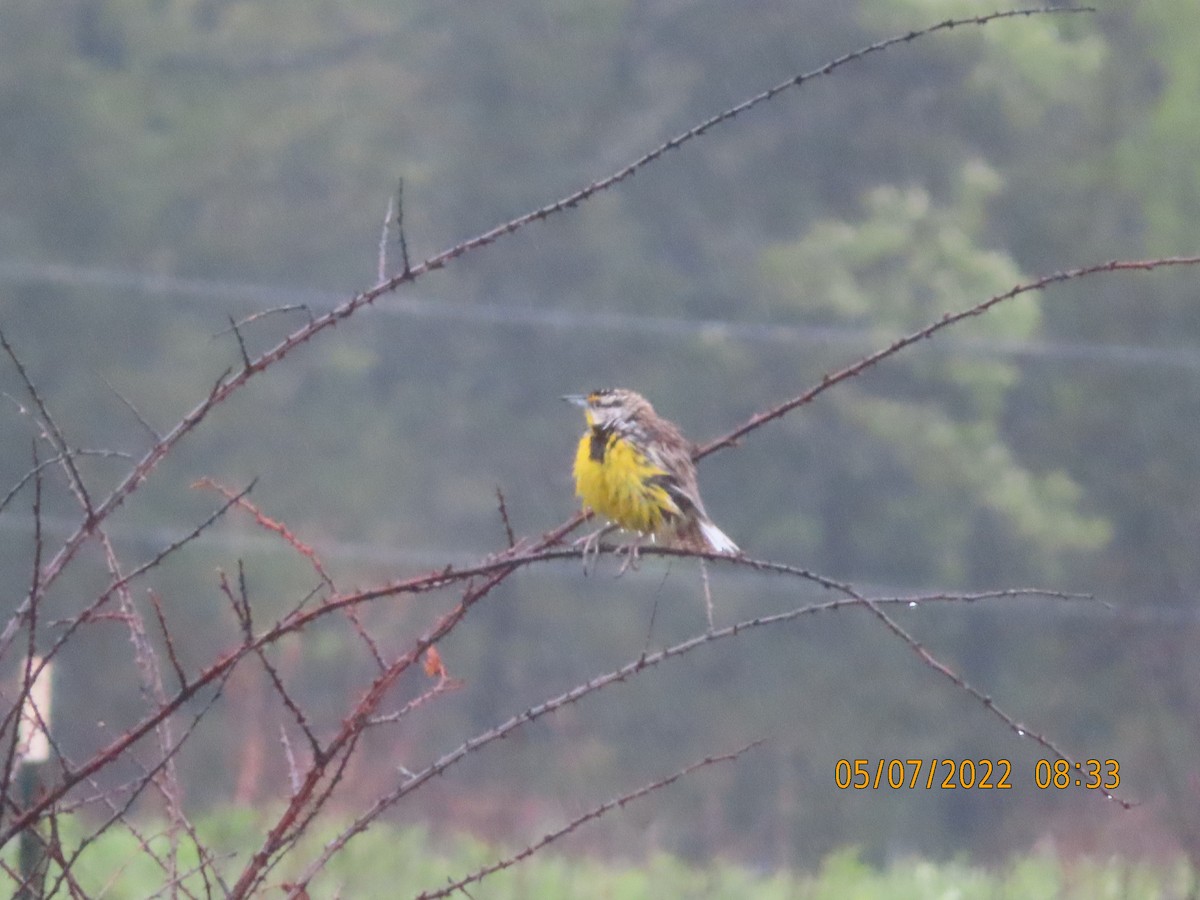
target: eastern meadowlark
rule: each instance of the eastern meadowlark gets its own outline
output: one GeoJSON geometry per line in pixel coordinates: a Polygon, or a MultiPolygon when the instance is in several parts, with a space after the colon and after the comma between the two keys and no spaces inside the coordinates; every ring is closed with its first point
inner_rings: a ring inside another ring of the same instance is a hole
{"type": "Polygon", "coordinates": [[[604,389],[584,395],[567,395],[562,398],[583,408],[587,427],[579,442],[574,465],[575,490],[585,506],[623,529],[669,542],[680,548],[737,555],[739,547],[709,519],[700,496],[692,457],[693,447],[674,424],[658,415],[646,399],[630,389],[604,389]]]}

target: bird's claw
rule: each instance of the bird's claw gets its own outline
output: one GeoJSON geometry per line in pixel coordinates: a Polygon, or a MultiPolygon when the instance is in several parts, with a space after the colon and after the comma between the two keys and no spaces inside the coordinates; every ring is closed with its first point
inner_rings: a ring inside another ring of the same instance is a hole
{"type": "Polygon", "coordinates": [[[638,564],[640,557],[640,539],[636,539],[626,545],[623,551],[626,555],[626,558],[619,569],[616,577],[620,577],[628,570],[638,571],[638,564]]]}
{"type": "Polygon", "coordinates": [[[581,556],[585,576],[588,572],[589,555],[593,562],[598,558],[600,547],[600,538],[613,526],[604,526],[575,540],[573,546],[582,548],[581,556]]]}

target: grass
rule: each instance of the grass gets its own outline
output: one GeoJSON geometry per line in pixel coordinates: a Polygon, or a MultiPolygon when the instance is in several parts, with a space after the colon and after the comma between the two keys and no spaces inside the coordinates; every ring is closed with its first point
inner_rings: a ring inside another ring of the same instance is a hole
{"type": "MultiPolygon", "coordinates": [[[[742,900],[749,897],[759,900],[976,900],[1050,900],[1150,900],[1189,896],[1196,875],[1184,861],[1154,864],[1118,857],[1061,859],[1047,853],[1033,853],[992,867],[962,859],[938,862],[915,858],[897,859],[880,868],[864,861],[855,847],[846,847],[826,857],[816,871],[766,872],[721,859],[699,866],[662,853],[633,863],[544,852],[468,888],[472,896],[500,900],[535,897],[580,900],[742,900]]],[[[421,828],[378,824],[351,842],[309,887],[311,898],[409,897],[438,888],[504,856],[504,851],[466,836],[436,838],[421,828]]],[[[87,847],[71,871],[85,896],[111,900],[140,900],[160,892],[170,897],[165,872],[128,830],[111,830],[87,847]]],[[[227,810],[196,823],[202,839],[216,856],[225,879],[234,877],[261,836],[256,812],[247,810],[227,810]]],[[[330,829],[306,837],[271,872],[263,896],[284,896],[280,885],[296,878],[337,832],[330,829]]],[[[0,873],[0,894],[12,891],[17,848],[9,847],[0,856],[6,868],[0,873]]],[[[148,821],[139,829],[155,852],[165,860],[170,841],[148,821]]],[[[196,896],[222,896],[224,891],[192,872],[183,883],[196,896]]],[[[65,846],[77,846],[84,832],[79,822],[60,821],[65,846]]],[[[195,850],[185,843],[180,850],[180,870],[187,871],[196,863],[195,850]]],[[[63,887],[56,896],[70,896],[63,887]]]]}

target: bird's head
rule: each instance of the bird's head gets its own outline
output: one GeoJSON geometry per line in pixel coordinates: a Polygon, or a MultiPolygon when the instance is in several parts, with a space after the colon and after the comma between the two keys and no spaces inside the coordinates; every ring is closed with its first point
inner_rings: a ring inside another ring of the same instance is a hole
{"type": "Polygon", "coordinates": [[[599,389],[584,395],[566,395],[561,398],[583,408],[589,426],[607,430],[622,430],[621,426],[632,422],[637,418],[653,411],[649,402],[637,392],[625,389],[599,389]]]}

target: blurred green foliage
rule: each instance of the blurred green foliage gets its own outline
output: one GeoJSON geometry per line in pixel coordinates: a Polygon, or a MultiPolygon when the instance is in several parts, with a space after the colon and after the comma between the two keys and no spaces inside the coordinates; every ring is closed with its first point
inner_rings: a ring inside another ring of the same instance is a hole
{"type": "MultiPolygon", "coordinates": [[[[1145,900],[1184,893],[1194,876],[1181,859],[1152,864],[1100,858],[1060,859],[1042,850],[985,867],[957,859],[938,864],[908,857],[877,867],[864,862],[857,847],[845,847],[827,855],[812,874],[770,873],[717,857],[698,866],[665,853],[650,853],[641,863],[570,856],[549,849],[466,888],[493,898],[569,897],[581,900],[649,900],[663,897],[704,900],[789,900],[797,897],[845,900],[926,900],[931,897],[1042,900],[1145,900]]],[[[377,825],[353,842],[308,887],[311,898],[407,896],[437,889],[512,854],[517,849],[463,835],[439,835],[414,826],[377,825]]],[[[164,876],[129,834],[108,833],[91,846],[74,871],[77,886],[89,897],[101,893],[112,900],[139,900],[156,892],[164,876]]],[[[218,810],[197,823],[197,833],[222,861],[236,865],[257,833],[253,817],[240,811],[218,810]]],[[[301,841],[292,857],[274,870],[273,887],[291,883],[303,874],[305,862],[338,834],[330,827],[301,841]]],[[[170,850],[166,837],[147,822],[144,836],[163,860],[170,850]]],[[[184,890],[204,894],[207,884],[185,868],[184,890]]],[[[63,819],[63,838],[78,839],[76,822],[63,819]]],[[[181,854],[181,868],[196,863],[190,847],[181,854]]]]}

